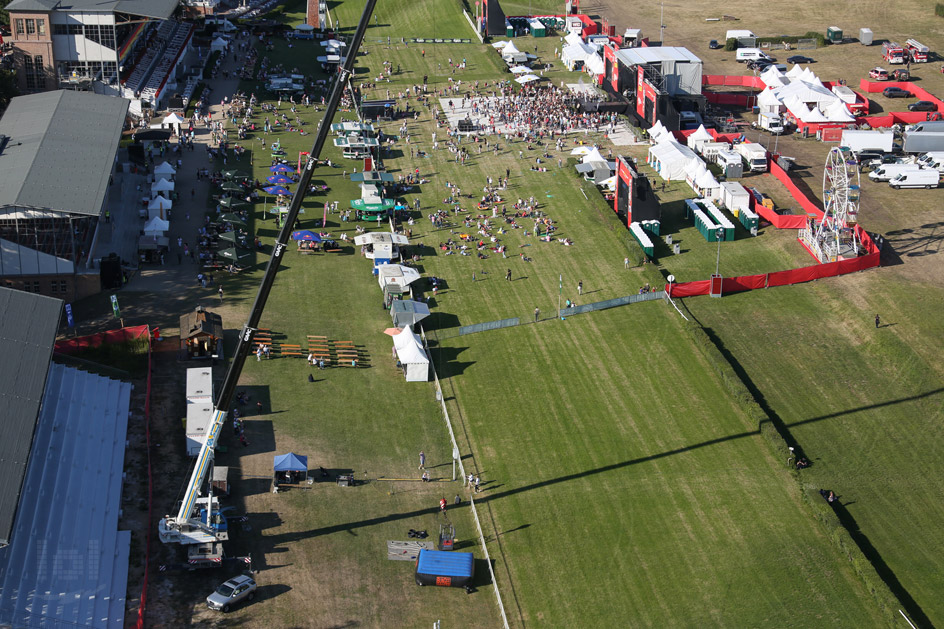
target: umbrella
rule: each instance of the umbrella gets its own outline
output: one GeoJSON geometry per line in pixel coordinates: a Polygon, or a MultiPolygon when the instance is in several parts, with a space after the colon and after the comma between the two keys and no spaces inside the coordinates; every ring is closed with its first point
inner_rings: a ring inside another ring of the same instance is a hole
{"type": "Polygon", "coordinates": [[[317,242],[321,242],[322,238],[317,234],[308,230],[296,230],[291,235],[292,240],[300,240],[317,242]]]}
{"type": "Polygon", "coordinates": [[[289,166],[285,164],[279,164],[270,167],[270,172],[277,173],[293,172],[295,170],[289,166]]]}
{"type": "Polygon", "coordinates": [[[248,257],[253,253],[250,251],[241,251],[234,248],[228,248],[217,251],[217,256],[235,261],[248,257]]]}
{"type": "Polygon", "coordinates": [[[222,172],[223,177],[227,179],[244,179],[248,176],[236,170],[227,170],[222,172]]]}
{"type": "Polygon", "coordinates": [[[248,204],[243,201],[235,198],[229,197],[223,199],[219,202],[221,206],[229,208],[240,207],[247,205],[248,204]]]}
{"type": "Polygon", "coordinates": [[[221,221],[239,224],[245,226],[246,222],[242,218],[236,214],[230,213],[223,213],[220,218],[221,221]]]}
{"type": "Polygon", "coordinates": [[[531,69],[525,66],[519,66],[511,67],[510,70],[512,73],[519,74],[523,74],[530,73],[531,69]]]}
{"type": "Polygon", "coordinates": [[[272,185],[274,186],[265,187],[264,191],[269,194],[280,195],[287,195],[292,193],[288,189],[282,186],[272,185]]]}
{"type": "Polygon", "coordinates": [[[578,146],[571,151],[570,155],[576,155],[583,156],[588,154],[592,151],[589,147],[585,146],[578,146]]]}
{"type": "Polygon", "coordinates": [[[244,237],[240,237],[236,232],[224,232],[219,235],[219,240],[235,243],[237,243],[244,239],[244,237]]]}
{"type": "Polygon", "coordinates": [[[226,181],[226,182],[222,184],[221,189],[225,191],[238,192],[242,192],[242,187],[238,184],[234,182],[230,181],[226,181]]]}
{"type": "Polygon", "coordinates": [[[267,181],[272,184],[290,184],[295,182],[291,179],[283,175],[274,175],[267,177],[267,181]]]}
{"type": "Polygon", "coordinates": [[[383,333],[388,335],[392,337],[392,336],[396,336],[402,332],[402,328],[396,327],[392,327],[384,330],[383,333]]]}
{"type": "Polygon", "coordinates": [[[539,80],[540,77],[532,74],[526,74],[515,79],[519,84],[523,84],[534,81],[539,80]]]}
{"type": "Polygon", "coordinates": [[[511,42],[503,41],[493,42],[492,47],[497,49],[501,49],[508,45],[511,42]]]}

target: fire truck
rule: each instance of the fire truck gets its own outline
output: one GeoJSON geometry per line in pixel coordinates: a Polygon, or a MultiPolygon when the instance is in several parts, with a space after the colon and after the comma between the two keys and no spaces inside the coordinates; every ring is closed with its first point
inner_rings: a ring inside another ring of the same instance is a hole
{"type": "Polygon", "coordinates": [[[901,64],[905,63],[905,50],[898,44],[894,42],[883,42],[883,59],[890,64],[901,64]]]}
{"type": "Polygon", "coordinates": [[[907,52],[910,56],[912,63],[926,63],[928,60],[930,49],[926,46],[914,39],[907,39],[905,46],[907,52]]]}

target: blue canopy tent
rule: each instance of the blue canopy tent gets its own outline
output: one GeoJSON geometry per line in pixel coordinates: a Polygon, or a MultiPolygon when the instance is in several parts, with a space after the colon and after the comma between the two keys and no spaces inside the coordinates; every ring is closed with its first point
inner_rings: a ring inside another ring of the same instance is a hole
{"type": "Polygon", "coordinates": [[[298,455],[293,453],[274,456],[274,469],[276,486],[283,484],[299,484],[308,480],[308,461],[307,456],[298,455]]]}
{"type": "Polygon", "coordinates": [[[281,173],[294,172],[294,169],[284,164],[278,164],[270,167],[270,171],[274,173],[281,173]]]}
{"type": "Polygon", "coordinates": [[[322,241],[320,235],[309,230],[295,230],[291,235],[292,240],[300,240],[318,242],[322,241]]]}

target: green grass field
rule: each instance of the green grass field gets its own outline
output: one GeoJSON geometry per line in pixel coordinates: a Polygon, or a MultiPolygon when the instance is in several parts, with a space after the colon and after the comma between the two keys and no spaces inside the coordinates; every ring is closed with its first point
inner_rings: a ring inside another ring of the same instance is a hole
{"type": "MultiPolygon", "coordinates": [[[[683,279],[701,279],[714,270],[717,249],[684,220],[676,204],[667,205],[664,233],[673,233],[685,252],[672,258],[661,244],[664,270],[649,264],[623,269],[623,257],[638,261],[639,249],[597,192],[551,158],[548,174],[529,171],[536,153],[517,143],[458,166],[444,149],[425,159],[410,159],[410,147],[430,151],[434,124],[423,108],[419,120],[408,122],[414,141],[386,160],[392,174],[415,168],[431,180],[420,193],[423,216],[442,206],[448,180],[475,195],[489,176],[512,176],[507,198],[535,196],[573,246],[540,242],[520,229],[503,235],[510,257],[441,256],[436,244],[474,230],[461,225],[434,231],[424,217],[413,228],[424,274],[444,278],[448,286],[433,298],[432,327],[444,337],[433,351],[468,469],[481,474],[480,514],[512,626],[781,626],[795,620],[818,626],[877,626],[887,621],[828,534],[803,504],[799,488],[686,333],[678,313],[660,301],[557,320],[558,298],[586,303],[634,293],[671,271],[683,279]],[[537,306],[541,322],[450,339],[446,328],[516,316],[530,322],[537,306]]],[[[247,363],[241,382],[272,411],[246,423],[253,454],[229,453],[244,477],[237,496],[256,525],[249,542],[263,557],[260,578],[279,592],[233,614],[234,623],[253,624],[263,615],[271,626],[418,626],[442,619],[447,626],[499,626],[500,619],[481,564],[477,594],[413,585],[412,564],[386,560],[384,541],[404,538],[409,527],[437,531],[439,496],[466,495],[459,484],[379,480],[418,477],[417,452],[425,449],[435,477],[451,478],[449,441],[431,384],[403,383],[382,330],[391,324],[369,264],[349,245],[341,255],[285,256],[262,321],[286,343],[304,344],[308,334],[353,341],[370,355],[370,369],[310,370],[301,358],[247,363]],[[349,490],[322,483],[276,496],[267,492],[272,453],[290,450],[310,455],[312,468],[349,469],[372,482],[349,490]]],[[[877,554],[932,621],[940,621],[940,544],[929,536],[940,516],[932,481],[940,470],[933,427],[940,417],[938,287],[920,294],[879,273],[727,298],[687,300],[688,309],[718,336],[771,408],[814,462],[801,480],[835,489],[877,554]],[[869,330],[873,309],[895,326],[869,330]]],[[[454,78],[445,59],[469,58],[463,81],[507,79],[492,48],[475,45],[404,46],[399,36],[471,37],[471,30],[454,0],[427,0],[417,5],[396,1],[382,6],[365,42],[370,53],[359,59],[357,80],[370,80],[387,60],[405,70],[371,93],[395,92],[428,76],[434,89],[454,78]]],[[[739,230],[737,242],[722,244],[721,272],[738,275],[811,263],[791,234],[767,229],[756,239],[739,230]]],[[[329,144],[322,156],[339,165],[314,172],[332,190],[306,199],[300,227],[310,228],[326,200],[345,207],[360,191],[343,173],[355,167],[329,144]]],[[[269,57],[314,74],[316,43],[276,44],[269,57]]],[[[248,312],[264,260],[227,285],[227,300],[248,312]]],[[[449,508],[464,549],[478,551],[470,512],[449,508]]],[[[276,133],[291,159],[309,148],[314,137],[276,133]]],[[[361,5],[346,2],[331,8],[350,34],[361,5]]],[[[268,154],[254,139],[253,176],[268,176],[268,154]]],[[[277,230],[254,209],[254,230],[270,246],[277,230]]],[[[328,231],[352,233],[354,226],[329,215],[328,231]]],[[[301,3],[287,5],[283,20],[298,23],[301,3]]],[[[555,37],[537,43],[543,57],[551,58],[555,37]]],[[[312,133],[320,112],[302,111],[312,133]]],[[[550,79],[574,79],[554,68],[550,79]]]]}

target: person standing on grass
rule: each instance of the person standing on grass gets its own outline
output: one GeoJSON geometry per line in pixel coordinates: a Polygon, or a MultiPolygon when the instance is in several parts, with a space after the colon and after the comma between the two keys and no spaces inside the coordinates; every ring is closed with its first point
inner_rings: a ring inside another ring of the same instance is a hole
{"type": "Polygon", "coordinates": [[[879,328],[881,323],[879,314],[876,314],[875,317],[875,327],[878,328],[879,328]]]}
{"type": "Polygon", "coordinates": [[[223,292],[224,294],[223,288],[221,285],[218,290],[219,300],[220,298],[220,303],[223,303],[223,292]]]}
{"type": "Polygon", "coordinates": [[[442,497],[439,503],[441,513],[445,516],[447,503],[445,497],[442,497]]]}
{"type": "Polygon", "coordinates": [[[624,269],[628,269],[629,267],[629,259],[628,257],[624,257],[624,269]]]}
{"type": "Polygon", "coordinates": [[[420,451],[419,456],[419,465],[418,469],[425,469],[426,457],[425,453],[424,451],[420,451]]]}
{"type": "Polygon", "coordinates": [[[508,268],[506,274],[506,281],[511,281],[512,279],[512,272],[510,268],[508,268]]]}
{"type": "Polygon", "coordinates": [[[579,282],[578,280],[577,290],[578,288],[578,295],[582,295],[582,290],[583,286],[582,281],[581,279],[579,282]]]}
{"type": "Polygon", "coordinates": [[[474,492],[479,494],[480,490],[480,479],[477,475],[474,479],[474,492]]]}
{"type": "Polygon", "coordinates": [[[538,307],[536,307],[534,311],[534,321],[535,323],[538,322],[540,312],[538,307]]]}

